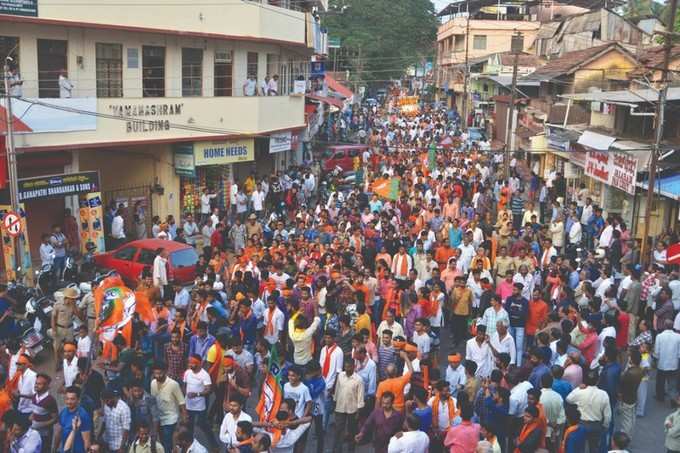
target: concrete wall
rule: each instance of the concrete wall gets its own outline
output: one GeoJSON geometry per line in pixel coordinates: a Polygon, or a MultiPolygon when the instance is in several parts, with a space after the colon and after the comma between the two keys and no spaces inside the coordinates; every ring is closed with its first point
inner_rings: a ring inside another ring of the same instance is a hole
{"type": "Polygon", "coordinates": [[[90,0],[85,7],[82,0],[61,0],[57,3],[39,2],[39,18],[99,24],[201,33],[218,34],[248,38],[281,40],[301,44],[305,44],[305,17],[304,13],[248,1],[201,0],[197,3],[173,4],[163,0],[145,0],[136,6],[133,1],[120,5],[108,0],[90,0]]]}

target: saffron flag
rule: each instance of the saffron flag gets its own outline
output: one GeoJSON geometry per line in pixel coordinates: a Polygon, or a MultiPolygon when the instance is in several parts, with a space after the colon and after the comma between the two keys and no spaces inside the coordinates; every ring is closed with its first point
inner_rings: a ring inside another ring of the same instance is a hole
{"type": "Polygon", "coordinates": [[[268,370],[262,385],[261,396],[259,401],[256,407],[256,411],[259,417],[260,422],[266,422],[274,420],[280,406],[283,396],[283,394],[280,383],[280,372],[278,356],[276,348],[272,347],[268,364],[268,370]]]}
{"type": "Polygon", "coordinates": [[[399,196],[399,186],[400,180],[397,176],[392,178],[380,178],[375,180],[372,185],[372,192],[381,197],[386,198],[392,200],[397,200],[399,196]]]}
{"type": "Polygon", "coordinates": [[[435,142],[431,143],[429,148],[427,157],[428,161],[428,168],[431,172],[435,170],[436,168],[436,147],[435,142]]]}

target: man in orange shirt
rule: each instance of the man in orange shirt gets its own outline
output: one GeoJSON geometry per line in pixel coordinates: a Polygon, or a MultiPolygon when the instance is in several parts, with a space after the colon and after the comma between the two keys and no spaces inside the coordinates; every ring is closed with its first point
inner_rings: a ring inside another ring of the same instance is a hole
{"type": "Polygon", "coordinates": [[[534,343],[534,337],[539,329],[543,328],[547,320],[549,309],[548,305],[542,300],[540,289],[536,288],[533,291],[532,297],[528,305],[528,313],[525,328],[526,342],[529,349],[534,343]]]}
{"type": "Polygon", "coordinates": [[[435,253],[435,261],[438,263],[440,271],[444,271],[450,258],[455,256],[455,251],[450,245],[449,240],[441,239],[435,253]]]}
{"type": "Polygon", "coordinates": [[[409,370],[401,376],[397,376],[397,370],[395,365],[391,364],[387,366],[386,371],[388,378],[383,381],[378,385],[376,393],[376,408],[378,408],[383,394],[387,392],[393,393],[395,397],[393,406],[398,411],[403,411],[405,405],[404,396],[404,387],[408,384],[413,373],[413,367],[406,352],[402,350],[400,353],[400,357],[404,360],[405,365],[409,370]]]}

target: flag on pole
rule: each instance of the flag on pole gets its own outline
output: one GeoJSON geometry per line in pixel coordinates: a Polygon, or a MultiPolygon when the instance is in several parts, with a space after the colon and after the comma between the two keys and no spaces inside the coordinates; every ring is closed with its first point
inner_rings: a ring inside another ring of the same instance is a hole
{"type": "Polygon", "coordinates": [[[372,185],[372,192],[381,197],[386,198],[392,200],[397,200],[399,196],[399,187],[400,179],[397,177],[393,177],[391,178],[380,178],[375,180],[372,185]]]}
{"type": "Polygon", "coordinates": [[[435,170],[436,168],[436,146],[434,142],[432,142],[429,147],[428,152],[428,168],[431,172],[435,170]]]}
{"type": "Polygon", "coordinates": [[[280,406],[283,396],[280,381],[280,369],[278,363],[278,354],[276,348],[272,346],[268,366],[268,370],[262,385],[260,400],[255,408],[261,422],[265,422],[274,420],[280,406]]]}

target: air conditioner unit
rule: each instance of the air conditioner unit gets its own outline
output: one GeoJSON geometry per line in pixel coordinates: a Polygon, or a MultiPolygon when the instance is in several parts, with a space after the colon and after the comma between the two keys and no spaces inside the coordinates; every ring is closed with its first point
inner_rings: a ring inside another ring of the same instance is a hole
{"type": "Polygon", "coordinates": [[[215,62],[218,63],[231,63],[232,61],[232,52],[228,51],[216,51],[215,54],[215,62]]]}

